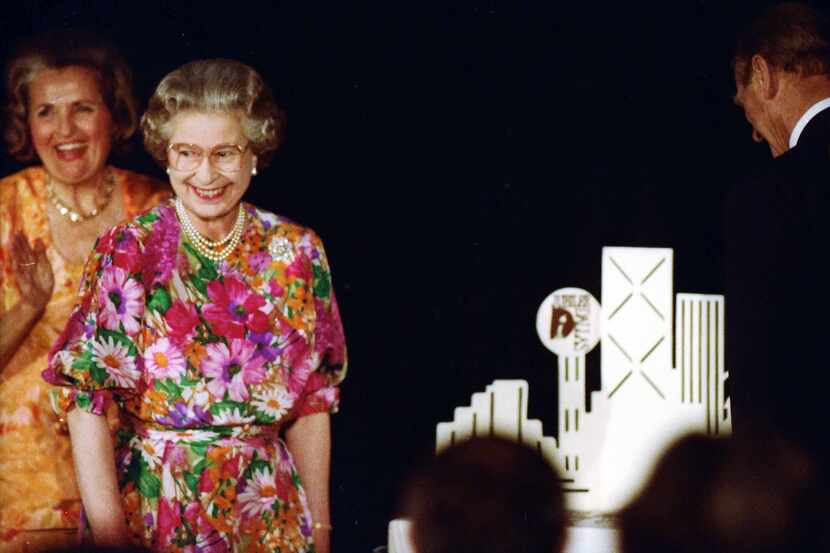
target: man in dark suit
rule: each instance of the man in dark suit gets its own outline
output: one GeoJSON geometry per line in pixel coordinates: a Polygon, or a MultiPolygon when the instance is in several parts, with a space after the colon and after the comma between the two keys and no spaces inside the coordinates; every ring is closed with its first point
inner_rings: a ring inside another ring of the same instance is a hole
{"type": "Polygon", "coordinates": [[[805,5],[791,3],[774,6],[754,21],[738,39],[734,64],[737,93],[735,99],[751,125],[753,140],[767,142],[774,159],[730,191],[726,214],[727,353],[731,375],[730,394],[736,435],[767,427],[795,439],[818,454],[825,454],[830,416],[830,390],[824,383],[830,359],[830,334],[826,331],[830,317],[830,272],[826,258],[830,254],[828,194],[830,187],[830,31],[823,16],[805,5]]]}

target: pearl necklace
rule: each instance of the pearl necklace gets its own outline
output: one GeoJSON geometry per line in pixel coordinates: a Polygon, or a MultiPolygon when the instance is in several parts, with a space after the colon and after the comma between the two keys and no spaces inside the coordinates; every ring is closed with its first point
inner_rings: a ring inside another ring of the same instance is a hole
{"type": "Polygon", "coordinates": [[[241,238],[245,223],[246,215],[240,203],[238,213],[234,226],[228,235],[223,239],[219,241],[213,241],[206,238],[199,232],[191,222],[180,199],[176,197],[175,206],[177,215],[186,236],[193,246],[205,257],[215,262],[222,261],[236,248],[241,238]]]}
{"type": "Polygon", "coordinates": [[[48,199],[50,200],[60,215],[68,219],[73,223],[83,222],[92,219],[101,213],[109,204],[115,184],[114,176],[108,168],[105,175],[104,196],[102,205],[94,208],[87,214],[77,212],[62,202],[57,196],[55,192],[50,174],[46,171],[46,187],[48,199]]]}

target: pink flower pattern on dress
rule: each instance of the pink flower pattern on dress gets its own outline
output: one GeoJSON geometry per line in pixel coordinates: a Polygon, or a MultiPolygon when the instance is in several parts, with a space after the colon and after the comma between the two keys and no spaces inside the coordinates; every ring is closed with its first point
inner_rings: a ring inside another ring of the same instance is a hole
{"type": "Polygon", "coordinates": [[[145,242],[142,263],[142,281],[150,286],[156,283],[167,282],[176,265],[178,250],[177,244],[179,239],[180,230],[174,209],[159,209],[159,219],[152,233],[145,242]]]}
{"type": "Polygon", "coordinates": [[[212,303],[205,305],[202,309],[202,314],[215,333],[226,338],[243,338],[246,329],[256,332],[265,332],[269,326],[268,316],[261,310],[266,304],[266,299],[252,292],[250,288],[234,277],[224,279],[224,283],[214,280],[208,284],[207,291],[212,303]]]}
{"type": "Polygon", "coordinates": [[[243,516],[252,517],[260,517],[266,511],[273,509],[275,501],[278,501],[277,492],[277,488],[274,475],[266,470],[254,471],[253,477],[248,481],[248,485],[244,492],[239,494],[238,498],[243,516]]]}
{"type": "Polygon", "coordinates": [[[170,328],[169,337],[174,341],[181,344],[189,341],[196,335],[195,328],[201,321],[194,305],[190,303],[186,304],[180,300],[176,300],[168,310],[165,315],[165,320],[170,328]]]}
{"type": "Polygon", "coordinates": [[[118,267],[112,266],[104,270],[101,280],[101,285],[99,295],[99,301],[103,308],[100,313],[100,320],[104,327],[111,330],[119,330],[119,323],[123,324],[125,333],[132,336],[139,331],[140,325],[138,320],[141,316],[144,308],[143,301],[143,287],[124,270],[118,267]]]}
{"type": "Polygon", "coordinates": [[[123,388],[128,388],[133,387],[141,374],[136,367],[135,359],[129,355],[128,348],[109,337],[102,341],[95,341],[92,346],[93,358],[97,365],[106,371],[107,376],[112,380],[116,387],[123,388]]]}
{"type": "Polygon", "coordinates": [[[266,360],[262,357],[254,357],[256,350],[255,346],[249,342],[237,339],[233,339],[230,348],[223,343],[212,343],[207,346],[208,357],[203,362],[201,368],[205,375],[212,378],[207,385],[208,390],[213,394],[216,399],[221,400],[227,390],[231,399],[235,401],[242,401],[247,400],[249,396],[248,385],[259,384],[263,381],[267,372],[262,368],[266,360]]]}
{"type": "Polygon", "coordinates": [[[165,337],[155,342],[145,350],[143,358],[145,370],[149,377],[153,379],[178,379],[182,377],[186,370],[186,361],[180,350],[174,345],[169,338],[165,337]]]}
{"type": "Polygon", "coordinates": [[[249,216],[241,243],[230,257],[218,264],[204,258],[183,237],[170,200],[103,235],[87,265],[77,307],[52,351],[44,378],[55,385],[53,401],[62,413],[73,406],[102,415],[111,396],[118,403],[123,416],[116,458],[121,495],[134,542],[156,551],[259,551],[312,553],[311,521],[305,496],[288,450],[279,436],[279,427],[301,416],[338,409],[338,385],[345,375],[346,359],[341,323],[321,242],[311,230],[246,205],[249,216]],[[275,239],[294,252],[290,258],[272,256],[267,248],[275,239]]]}
{"type": "Polygon", "coordinates": [[[115,251],[113,257],[113,265],[131,273],[138,266],[139,256],[138,245],[133,232],[123,232],[114,237],[115,244],[115,251]]]}

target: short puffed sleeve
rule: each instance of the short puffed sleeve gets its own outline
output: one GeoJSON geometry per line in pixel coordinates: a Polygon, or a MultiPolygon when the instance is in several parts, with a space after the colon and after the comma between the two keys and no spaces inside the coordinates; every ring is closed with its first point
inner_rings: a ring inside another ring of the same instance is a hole
{"type": "Polygon", "coordinates": [[[344,333],[338,306],[333,287],[330,267],[321,241],[315,233],[309,232],[301,249],[310,263],[311,273],[311,284],[314,310],[313,347],[309,353],[312,370],[295,409],[298,417],[320,412],[336,413],[339,407],[339,385],[346,375],[347,367],[347,354],[344,333]]]}
{"type": "Polygon", "coordinates": [[[128,226],[119,226],[111,229],[101,236],[86,263],[79,291],[79,299],[64,329],[50,350],[47,369],[43,373],[44,379],[58,387],[51,391],[53,408],[61,416],[74,406],[99,415],[104,415],[111,393],[126,395],[135,393],[140,380],[142,363],[141,350],[145,304],[145,290],[141,280],[140,253],[137,230],[128,226]]]}

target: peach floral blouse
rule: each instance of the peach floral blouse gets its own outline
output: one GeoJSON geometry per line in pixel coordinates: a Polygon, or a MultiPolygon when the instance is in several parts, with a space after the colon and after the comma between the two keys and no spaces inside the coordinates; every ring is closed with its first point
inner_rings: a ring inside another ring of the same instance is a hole
{"type": "MultiPolygon", "coordinates": [[[[40,377],[46,367],[48,351],[64,327],[76,301],[83,270],[83,266],[66,262],[53,248],[46,211],[45,172],[42,167],[32,167],[0,180],[0,317],[19,302],[19,291],[10,261],[11,241],[15,233],[23,231],[33,246],[38,237],[45,243],[54,274],[55,289],[43,316],[0,374],[0,545],[13,539],[19,532],[28,530],[69,529],[77,527],[80,509],[79,493],[76,486],[69,437],[49,404],[48,384],[40,377]]],[[[113,168],[113,174],[124,193],[123,202],[126,217],[131,218],[157,203],[168,194],[157,182],[143,175],[113,168]]]]}

